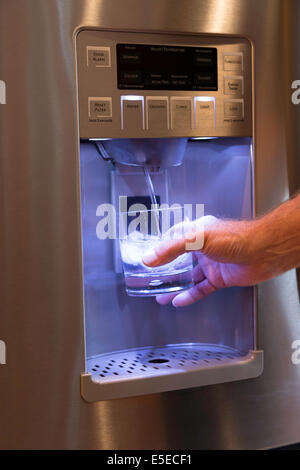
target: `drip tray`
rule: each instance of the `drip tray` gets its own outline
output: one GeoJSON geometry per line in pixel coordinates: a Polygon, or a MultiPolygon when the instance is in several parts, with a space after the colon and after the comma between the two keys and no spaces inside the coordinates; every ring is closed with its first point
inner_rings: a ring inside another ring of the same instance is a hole
{"type": "Polygon", "coordinates": [[[263,366],[263,355],[261,351],[254,351],[242,352],[226,346],[209,344],[200,344],[190,344],[169,345],[161,347],[147,347],[135,349],[118,351],[93,357],[87,360],[87,373],[82,375],[82,395],[88,401],[95,401],[175,390],[238,380],[255,377],[261,374],[263,366]]]}
{"type": "Polygon", "coordinates": [[[121,351],[107,355],[100,355],[88,360],[87,367],[89,373],[93,375],[93,379],[100,383],[105,382],[124,380],[140,377],[151,377],[157,375],[179,373],[205,367],[218,367],[222,364],[230,364],[244,357],[247,353],[243,354],[233,349],[221,346],[197,344],[189,345],[184,344],[179,346],[175,345],[156,348],[145,348],[133,350],[121,351]]]}

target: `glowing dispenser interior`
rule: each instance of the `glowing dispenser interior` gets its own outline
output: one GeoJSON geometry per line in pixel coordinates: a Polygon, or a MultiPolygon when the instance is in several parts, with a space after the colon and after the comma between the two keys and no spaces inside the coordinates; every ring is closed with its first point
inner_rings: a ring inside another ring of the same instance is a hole
{"type": "Polygon", "coordinates": [[[82,397],[89,402],[202,386],[257,377],[263,370],[263,353],[256,348],[257,323],[254,287],[224,289],[188,307],[176,308],[171,305],[159,305],[153,297],[131,297],[126,293],[118,240],[108,228],[106,237],[100,230],[109,211],[119,214],[119,201],[126,196],[126,211],[132,203],[141,202],[150,208],[151,200],[145,178],[145,166],[150,174],[158,204],[204,204],[205,215],[241,219],[253,216],[252,88],[251,48],[247,40],[237,38],[193,37],[85,30],[78,33],[76,40],[76,52],[78,96],[82,245],[86,368],[81,377],[82,397]]]}

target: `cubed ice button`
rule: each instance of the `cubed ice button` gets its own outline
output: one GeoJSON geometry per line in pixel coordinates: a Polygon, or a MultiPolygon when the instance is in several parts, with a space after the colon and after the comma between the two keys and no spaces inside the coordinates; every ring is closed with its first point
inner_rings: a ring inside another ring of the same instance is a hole
{"type": "Polygon", "coordinates": [[[192,98],[182,97],[171,97],[171,128],[175,130],[180,129],[190,129],[192,126],[192,98]]]}

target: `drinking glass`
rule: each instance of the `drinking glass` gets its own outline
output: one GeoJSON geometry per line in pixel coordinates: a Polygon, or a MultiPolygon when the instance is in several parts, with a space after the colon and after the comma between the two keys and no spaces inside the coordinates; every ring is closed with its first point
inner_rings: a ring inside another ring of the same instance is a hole
{"type": "Polygon", "coordinates": [[[153,296],[159,294],[177,292],[190,288],[193,284],[193,258],[191,252],[185,253],[181,255],[174,260],[164,265],[156,267],[149,267],[144,264],[142,260],[145,253],[152,250],[168,240],[182,237],[187,230],[189,223],[188,218],[184,216],[184,208],[180,206],[163,208],[157,208],[152,205],[152,210],[139,210],[119,213],[120,244],[120,248],[127,294],[131,296],[153,296]]]}

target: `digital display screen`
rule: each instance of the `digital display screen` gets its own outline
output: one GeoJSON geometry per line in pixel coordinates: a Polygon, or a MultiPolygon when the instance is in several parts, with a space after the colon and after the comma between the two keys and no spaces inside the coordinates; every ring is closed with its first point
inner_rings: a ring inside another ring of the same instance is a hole
{"type": "Polygon", "coordinates": [[[127,44],[117,44],[117,56],[118,88],[128,90],[133,89],[156,90],[188,90],[203,91],[207,90],[216,91],[218,87],[217,64],[217,49],[205,47],[168,46],[152,45],[127,44]]]}

